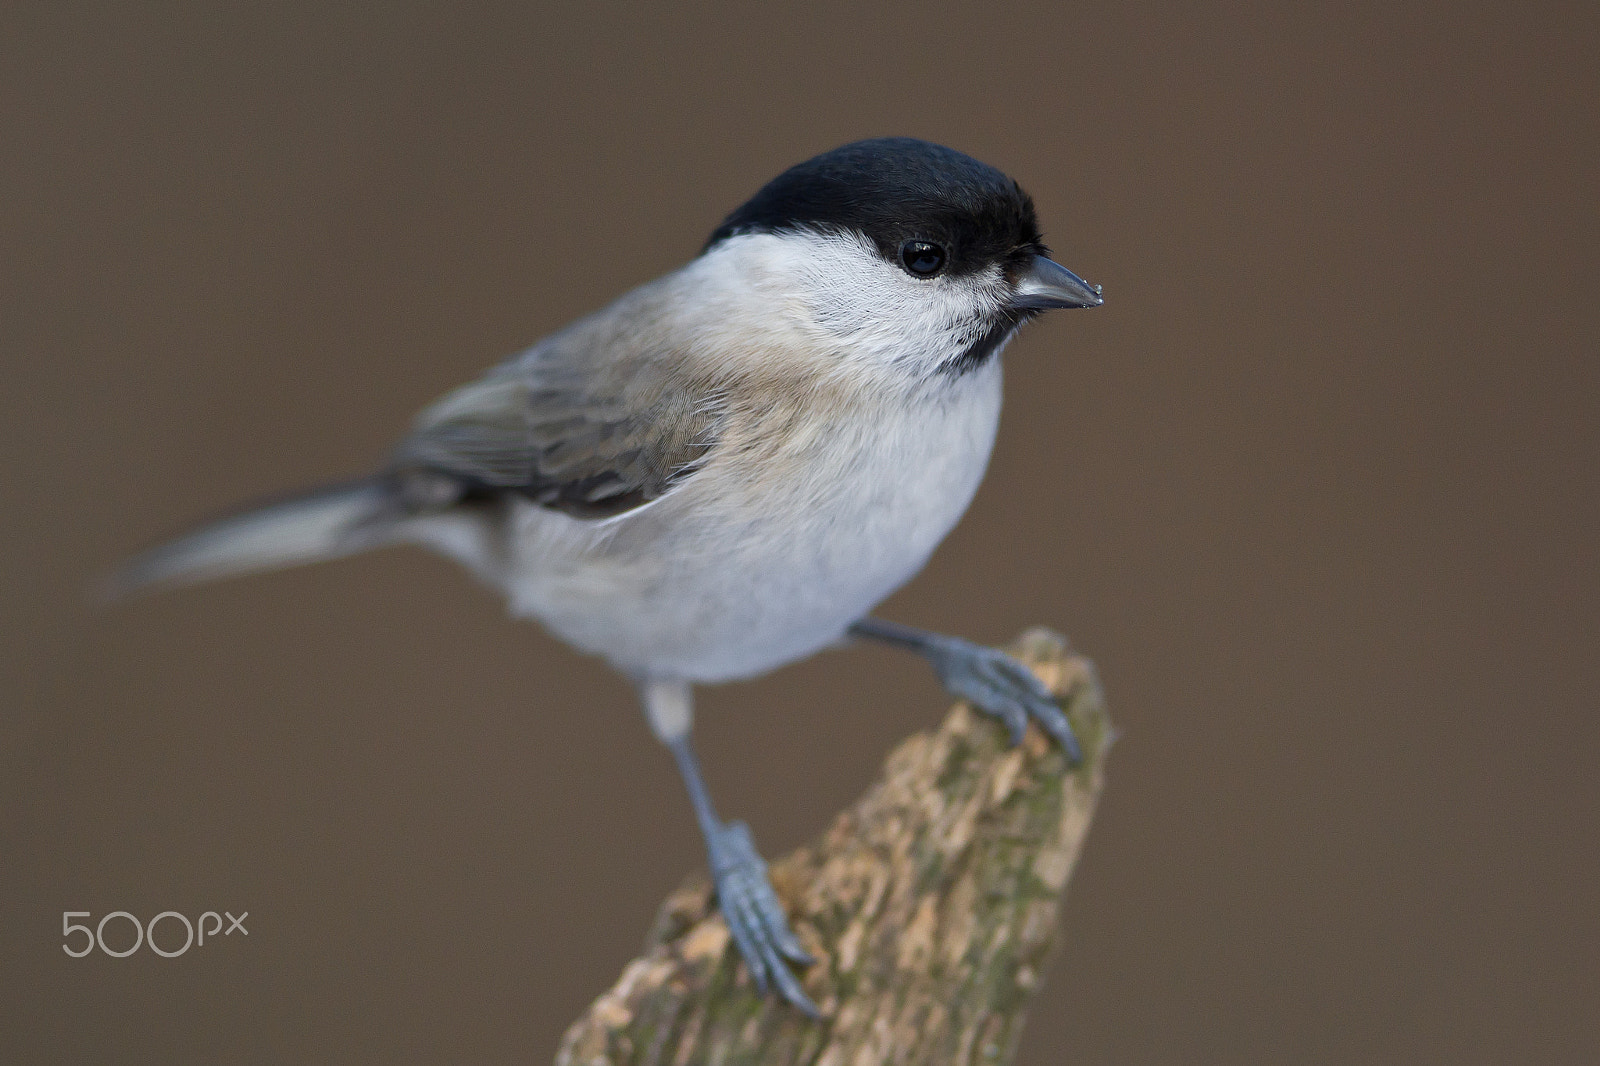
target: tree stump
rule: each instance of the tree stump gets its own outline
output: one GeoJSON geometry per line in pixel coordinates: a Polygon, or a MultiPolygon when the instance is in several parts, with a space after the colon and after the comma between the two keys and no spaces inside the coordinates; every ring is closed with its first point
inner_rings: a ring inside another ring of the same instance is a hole
{"type": "Polygon", "coordinates": [[[1083,747],[1084,762],[1074,769],[1035,726],[1019,747],[1011,747],[1002,726],[958,702],[934,733],[916,733],[888,757],[882,778],[816,842],[770,864],[772,880],[804,948],[818,960],[801,977],[824,1018],[813,1022],[778,998],[755,993],[703,874],[692,878],[663,904],[642,954],[566,1033],[556,1059],[558,1066],[689,1066],[697,1063],[840,1066],[963,1064],[1002,1066],[1014,1056],[1026,1006],[1042,981],[1066,884],[1080,852],[1102,784],[1104,757],[1114,737],[1091,664],[1052,632],[1036,629],[1024,634],[1012,648],[1059,695],[1083,747]]]}

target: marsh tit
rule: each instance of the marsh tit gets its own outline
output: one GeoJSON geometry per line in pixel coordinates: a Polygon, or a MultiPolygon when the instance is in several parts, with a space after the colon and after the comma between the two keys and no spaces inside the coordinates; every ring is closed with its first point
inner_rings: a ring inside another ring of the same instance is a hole
{"type": "Polygon", "coordinates": [[[1100,306],[1101,292],[1049,258],[1029,196],[998,170],[951,149],[906,137],[852,142],[788,169],[725,219],[693,261],[561,330],[426,409],[379,473],[226,519],[136,558],[120,576],[119,588],[187,582],[320,560],[394,543],[420,544],[448,555],[507,596],[512,614],[532,618],[575,647],[602,657],[636,683],[651,729],[675,756],[706,843],[720,908],[756,984],[815,1014],[790,965],[811,962],[791,930],[746,826],[715,813],[690,744],[691,685],[753,677],[853,637],[883,641],[926,656],[950,691],[1002,720],[1019,741],[1030,719],[1077,757],[1069,722],[1030,671],[1000,651],[867,617],[870,610],[917,572],[970,504],[989,459],[1001,403],[1000,351],[1023,323],[1047,309],[1100,306]]]}

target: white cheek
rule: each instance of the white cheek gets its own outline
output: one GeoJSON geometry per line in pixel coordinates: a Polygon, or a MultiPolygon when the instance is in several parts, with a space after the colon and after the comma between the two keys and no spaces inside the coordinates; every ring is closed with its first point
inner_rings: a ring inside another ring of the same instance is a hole
{"type": "Polygon", "coordinates": [[[763,289],[787,303],[799,317],[801,327],[826,343],[888,368],[922,374],[955,359],[987,330],[991,315],[1002,306],[1004,282],[997,267],[973,276],[918,279],[883,258],[865,238],[837,234],[789,233],[781,235],[753,235],[729,240],[740,243],[742,265],[763,289]]]}
{"type": "Polygon", "coordinates": [[[988,317],[1000,303],[994,291],[1001,282],[998,270],[976,276],[918,279],[883,258],[874,247],[859,239],[833,237],[814,242],[815,255],[803,272],[802,291],[818,325],[862,354],[890,364],[940,365],[957,356],[985,330],[988,317]]]}

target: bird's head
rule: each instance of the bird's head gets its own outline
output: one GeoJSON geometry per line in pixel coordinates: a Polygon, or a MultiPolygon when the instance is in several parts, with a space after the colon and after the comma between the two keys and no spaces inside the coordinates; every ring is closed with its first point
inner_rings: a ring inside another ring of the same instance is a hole
{"type": "Polygon", "coordinates": [[[1000,171],[957,151],[913,138],[884,138],[854,142],[815,157],[782,173],[726,218],[707,241],[704,257],[726,257],[764,293],[781,301],[850,358],[869,360],[903,372],[960,374],[986,363],[1024,321],[1048,309],[1093,307],[1103,303],[1100,291],[1049,258],[1029,195],[1000,171]]]}

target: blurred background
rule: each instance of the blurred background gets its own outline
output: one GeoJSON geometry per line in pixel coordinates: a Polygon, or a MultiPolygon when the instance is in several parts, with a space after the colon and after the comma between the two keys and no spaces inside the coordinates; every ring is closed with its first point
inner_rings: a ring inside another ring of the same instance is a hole
{"type": "MultiPolygon", "coordinates": [[[[892,132],[947,142],[1011,173],[1034,195],[1059,261],[1106,288],[1103,310],[1046,317],[1007,351],[1007,409],[991,473],[968,517],[886,616],[997,643],[1038,622],[1061,629],[1098,662],[1124,739],[1066,911],[1063,945],[1030,1020],[1019,1062],[1591,1062],[1600,1057],[1596,621],[1600,33],[1595,4],[1252,4],[1156,11],[1039,2],[1013,5],[612,6],[394,3],[358,12],[319,5],[13,4],[0,13],[0,328],[4,514],[0,521],[0,876],[4,1057],[14,1062],[537,1062],[639,946],[657,904],[703,856],[686,800],[621,680],[556,643],[442,560],[404,549],[93,610],[84,590],[129,553],[235,503],[367,470],[423,404],[551,330],[688,259],[726,212],[784,167],[846,140],[892,132]],[[248,911],[247,930],[174,959],[63,955],[60,913],[248,911]]],[[[946,702],[925,666],[889,651],[841,651],[701,697],[700,741],[715,795],[774,856],[812,837],[868,784],[896,740],[936,722],[946,702]]]]}

